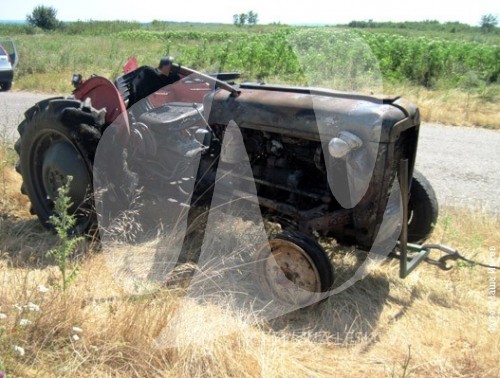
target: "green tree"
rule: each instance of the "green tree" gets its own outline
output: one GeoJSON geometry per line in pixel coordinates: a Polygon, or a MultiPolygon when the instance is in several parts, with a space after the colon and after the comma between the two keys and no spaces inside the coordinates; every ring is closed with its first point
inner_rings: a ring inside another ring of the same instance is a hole
{"type": "Polygon", "coordinates": [[[239,24],[241,25],[245,25],[246,22],[248,18],[248,15],[245,13],[241,13],[239,16],[239,24]]]}
{"type": "Polygon", "coordinates": [[[250,25],[256,25],[258,21],[258,14],[256,12],[250,11],[247,14],[247,18],[249,26],[250,25]]]}
{"type": "Polygon", "coordinates": [[[54,30],[58,28],[62,23],[56,19],[57,11],[54,7],[39,5],[34,8],[31,14],[28,14],[26,17],[27,22],[34,27],[38,27],[44,30],[54,30]]]}
{"type": "Polygon", "coordinates": [[[496,27],[498,23],[498,17],[492,14],[486,14],[481,17],[480,25],[481,29],[485,32],[490,32],[496,27]]]}
{"type": "Polygon", "coordinates": [[[258,15],[256,12],[250,11],[246,13],[234,14],[233,17],[233,24],[237,26],[242,26],[246,24],[251,25],[256,25],[258,22],[258,15]]]}

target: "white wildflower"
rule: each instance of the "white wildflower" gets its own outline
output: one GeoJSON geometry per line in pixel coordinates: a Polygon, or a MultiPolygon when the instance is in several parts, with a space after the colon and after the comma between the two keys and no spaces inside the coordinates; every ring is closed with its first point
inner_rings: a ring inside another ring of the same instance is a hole
{"type": "Polygon", "coordinates": [[[0,313],[0,321],[2,319],[6,319],[7,317],[7,315],[3,313],[0,313]]]}
{"type": "Polygon", "coordinates": [[[72,327],[72,331],[75,333],[83,333],[83,329],[79,327],[72,327]]]}
{"type": "Polygon", "coordinates": [[[78,335],[74,334],[73,336],[72,334],[72,338],[75,342],[80,340],[80,337],[78,335]]]}
{"type": "Polygon", "coordinates": [[[16,309],[20,312],[24,311],[23,310],[22,307],[17,304],[16,304],[12,306],[16,309]]]}
{"type": "Polygon", "coordinates": [[[51,290],[50,289],[41,284],[39,286],[38,284],[37,290],[42,293],[46,293],[51,290]]]}
{"type": "Polygon", "coordinates": [[[28,319],[21,319],[19,323],[20,326],[26,326],[32,324],[32,323],[33,322],[28,319]]]}
{"type": "Polygon", "coordinates": [[[13,347],[14,351],[18,353],[20,356],[24,356],[25,355],[25,351],[24,348],[21,347],[16,345],[13,345],[13,347]]]}
{"type": "Polygon", "coordinates": [[[37,305],[31,302],[29,302],[25,307],[30,311],[36,312],[40,311],[40,307],[37,305]]]}

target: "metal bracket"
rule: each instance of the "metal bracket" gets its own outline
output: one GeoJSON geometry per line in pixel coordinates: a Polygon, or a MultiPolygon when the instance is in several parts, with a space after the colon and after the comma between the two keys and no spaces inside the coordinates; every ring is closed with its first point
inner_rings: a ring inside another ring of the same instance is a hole
{"type": "Polygon", "coordinates": [[[399,167],[399,180],[402,202],[403,212],[402,229],[400,237],[400,253],[399,257],[400,261],[400,270],[399,275],[402,279],[407,277],[420,263],[426,259],[430,252],[430,249],[423,249],[421,246],[413,244],[408,244],[408,221],[409,217],[408,212],[409,190],[408,163],[408,159],[401,159],[399,167]],[[418,253],[408,256],[408,250],[418,253]]]}

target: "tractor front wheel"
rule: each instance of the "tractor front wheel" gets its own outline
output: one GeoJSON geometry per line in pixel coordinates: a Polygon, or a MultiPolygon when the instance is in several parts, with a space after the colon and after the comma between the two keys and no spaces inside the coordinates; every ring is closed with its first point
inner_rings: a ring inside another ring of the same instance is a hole
{"type": "Polygon", "coordinates": [[[414,173],[411,186],[408,208],[409,212],[408,231],[408,242],[413,243],[423,243],[431,235],[437,221],[439,209],[436,195],[430,183],[420,172],[415,170],[414,173]]]}
{"type": "Polygon", "coordinates": [[[261,248],[256,255],[256,276],[261,288],[262,293],[266,299],[275,300],[279,302],[300,307],[305,307],[325,298],[321,294],[331,289],[334,281],[333,267],[328,256],[320,244],[307,235],[297,232],[286,232],[279,235],[261,248]]]}

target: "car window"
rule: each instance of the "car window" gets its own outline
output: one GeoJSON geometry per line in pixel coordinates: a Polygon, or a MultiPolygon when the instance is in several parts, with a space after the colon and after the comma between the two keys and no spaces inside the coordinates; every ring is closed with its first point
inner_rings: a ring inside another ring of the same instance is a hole
{"type": "Polygon", "coordinates": [[[4,48],[0,44],[0,57],[2,61],[9,61],[7,62],[11,63],[11,58],[4,48]]]}

